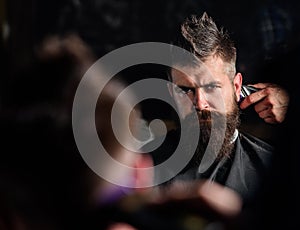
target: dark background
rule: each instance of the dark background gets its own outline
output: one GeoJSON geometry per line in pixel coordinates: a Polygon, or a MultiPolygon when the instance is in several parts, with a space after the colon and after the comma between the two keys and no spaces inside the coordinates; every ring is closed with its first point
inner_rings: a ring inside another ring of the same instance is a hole
{"type": "MultiPolygon", "coordinates": [[[[35,55],[36,48],[48,35],[66,35],[72,33],[77,33],[91,47],[98,58],[117,48],[133,43],[151,41],[164,42],[169,43],[182,20],[189,15],[194,14],[200,15],[205,11],[216,20],[217,25],[222,26],[229,31],[236,44],[238,52],[237,70],[243,73],[245,83],[268,82],[283,82],[283,76],[275,73],[265,72],[265,68],[297,47],[300,39],[300,29],[299,4],[297,0],[260,0],[242,1],[230,0],[226,1],[216,0],[193,0],[177,1],[171,0],[161,1],[155,0],[149,1],[130,0],[45,0],[41,1],[35,0],[1,0],[1,71],[1,87],[0,104],[3,108],[10,103],[10,98],[5,96],[6,92],[15,90],[10,81],[15,79],[19,72],[31,63],[35,55]]],[[[125,70],[122,76],[125,82],[131,83],[144,78],[155,77],[166,79],[163,67],[155,65],[144,65],[129,70],[125,70]]],[[[141,103],[143,114],[147,121],[157,117],[164,119],[168,119],[171,113],[170,108],[163,103],[148,100],[141,103]]],[[[246,120],[250,121],[256,119],[253,111],[249,110],[249,115],[246,120]]]]}
{"type": "MultiPolygon", "coordinates": [[[[37,46],[49,35],[66,35],[70,33],[76,33],[91,47],[98,58],[117,48],[136,42],[156,41],[169,43],[182,20],[191,13],[200,15],[205,11],[214,18],[219,26],[224,26],[230,33],[236,44],[238,50],[237,70],[243,73],[245,83],[266,82],[278,83],[287,88],[291,94],[291,103],[288,114],[288,124],[283,124],[279,137],[273,137],[280,126],[268,125],[258,118],[251,107],[241,115],[244,120],[243,127],[259,136],[276,142],[280,147],[277,153],[272,176],[269,183],[265,185],[266,191],[249,213],[245,213],[246,218],[241,229],[292,229],[299,224],[299,212],[294,212],[299,206],[299,104],[298,100],[300,35],[300,5],[298,0],[251,0],[246,1],[200,0],[171,1],[109,0],[0,0],[0,115],[6,118],[0,120],[1,133],[0,188],[0,229],[5,224],[2,220],[8,216],[15,223],[16,214],[35,223],[52,223],[53,216],[67,225],[73,223],[69,229],[77,229],[78,222],[86,224],[81,212],[77,212],[82,191],[78,187],[78,181],[83,178],[77,164],[85,169],[85,165],[77,152],[73,139],[72,129],[68,127],[66,134],[57,131],[57,121],[42,113],[30,110],[30,106],[23,109],[15,109],[13,114],[6,113],[12,107],[24,103],[28,105],[44,100],[35,95],[41,95],[54,101],[61,100],[61,95],[56,95],[57,80],[55,72],[59,78],[63,73],[57,69],[33,79],[39,79],[39,89],[26,88],[26,83],[30,75],[21,73],[34,62],[37,46]],[[258,227],[264,219],[268,228],[258,227]],[[66,218],[66,213],[70,213],[70,219],[66,218]]],[[[145,65],[126,70],[122,76],[124,81],[130,83],[143,78],[152,77],[166,78],[162,66],[145,65]]],[[[170,119],[170,109],[166,104],[155,101],[147,101],[142,104],[143,114],[147,121],[155,118],[170,119]]],[[[46,229],[40,227],[32,229],[46,229]]]]}
{"type": "Polygon", "coordinates": [[[42,1],[34,0],[15,0],[5,1],[1,0],[1,11],[2,41],[10,66],[15,69],[29,62],[35,47],[45,37],[52,34],[67,34],[71,32],[77,32],[94,50],[99,57],[117,48],[136,42],[155,41],[170,42],[173,34],[178,28],[179,23],[187,16],[191,14],[196,14],[200,15],[205,11],[214,18],[219,26],[224,26],[231,34],[236,43],[238,50],[238,69],[246,73],[248,81],[257,80],[256,76],[252,75],[252,65],[261,65],[260,61],[268,59],[294,45],[299,39],[299,6],[298,1],[294,0],[245,1],[241,2],[236,0],[222,1],[212,0],[160,1],[156,0],[148,1],[133,0],[129,1],[121,0],[46,0],[42,1]]]}

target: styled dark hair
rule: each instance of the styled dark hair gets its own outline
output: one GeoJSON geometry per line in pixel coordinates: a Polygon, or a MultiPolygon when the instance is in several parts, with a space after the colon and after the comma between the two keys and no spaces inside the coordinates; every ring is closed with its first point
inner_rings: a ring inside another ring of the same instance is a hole
{"type": "Polygon", "coordinates": [[[186,19],[181,25],[180,32],[173,44],[185,49],[193,54],[202,61],[205,62],[207,58],[214,55],[221,58],[225,63],[228,63],[228,68],[226,68],[226,72],[232,79],[236,71],[235,65],[236,63],[236,49],[233,42],[230,37],[228,32],[221,28],[219,29],[216,24],[211,17],[210,18],[205,11],[201,17],[197,17],[196,15],[192,15],[186,19]]]}

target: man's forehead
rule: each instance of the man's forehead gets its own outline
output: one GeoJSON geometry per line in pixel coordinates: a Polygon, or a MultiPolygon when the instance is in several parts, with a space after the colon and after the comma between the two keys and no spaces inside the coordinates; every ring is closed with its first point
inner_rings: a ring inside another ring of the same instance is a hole
{"type": "Polygon", "coordinates": [[[172,67],[171,72],[173,82],[178,82],[176,83],[185,82],[189,82],[197,84],[203,84],[203,82],[208,82],[215,81],[217,76],[213,76],[211,72],[209,70],[205,65],[185,66],[176,65],[172,67]]]}

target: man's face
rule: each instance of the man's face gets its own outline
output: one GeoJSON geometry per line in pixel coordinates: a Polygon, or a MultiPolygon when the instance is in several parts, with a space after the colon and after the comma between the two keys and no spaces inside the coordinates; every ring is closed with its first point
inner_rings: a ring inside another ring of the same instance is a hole
{"type": "Polygon", "coordinates": [[[232,112],[234,108],[234,105],[239,98],[240,90],[242,82],[241,75],[237,74],[232,82],[226,73],[226,69],[228,64],[224,63],[222,59],[218,57],[209,57],[206,61],[196,66],[188,66],[180,67],[181,71],[177,70],[176,67],[171,70],[172,81],[177,86],[171,87],[171,93],[174,99],[182,119],[183,119],[189,114],[191,114],[196,108],[196,111],[206,110],[219,112],[225,115],[232,112]]]}
{"type": "MultiPolygon", "coordinates": [[[[232,81],[228,75],[226,70],[228,64],[224,63],[221,58],[211,57],[204,63],[194,66],[180,66],[180,70],[172,69],[171,73],[173,82],[176,86],[171,87],[171,93],[175,101],[176,105],[184,126],[188,128],[190,135],[194,135],[199,131],[197,127],[201,128],[198,145],[194,158],[194,163],[198,164],[201,160],[205,152],[209,142],[211,143],[209,150],[212,154],[222,157],[230,155],[233,146],[231,142],[232,137],[235,130],[239,124],[239,112],[237,102],[239,98],[242,81],[241,74],[237,74],[232,81]],[[199,121],[193,119],[195,112],[199,121]],[[194,123],[199,122],[199,126],[194,123]]],[[[187,142],[185,148],[189,147],[191,143],[187,142]]]]}

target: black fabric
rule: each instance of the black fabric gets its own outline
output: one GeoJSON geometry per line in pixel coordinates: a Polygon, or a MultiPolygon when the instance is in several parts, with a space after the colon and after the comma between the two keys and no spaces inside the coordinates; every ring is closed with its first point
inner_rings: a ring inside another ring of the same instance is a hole
{"type": "MultiPolygon", "coordinates": [[[[244,200],[245,203],[250,202],[258,191],[271,166],[272,158],[272,153],[274,149],[271,145],[249,134],[241,133],[240,132],[234,144],[235,146],[231,156],[220,159],[216,159],[206,171],[199,173],[199,169],[190,162],[183,170],[170,180],[160,186],[164,186],[176,181],[182,180],[185,181],[189,180],[206,179],[217,182],[234,190],[240,194],[244,200]]],[[[150,153],[153,158],[154,165],[157,165],[163,162],[169,158],[177,147],[180,134],[176,131],[172,130],[167,135],[162,145],[158,148],[150,153]]],[[[171,169],[165,168],[164,171],[155,171],[155,180],[158,181],[161,175],[173,173],[171,169]]],[[[145,151],[156,144],[158,140],[154,140],[146,145],[144,148],[145,151]]]]}

